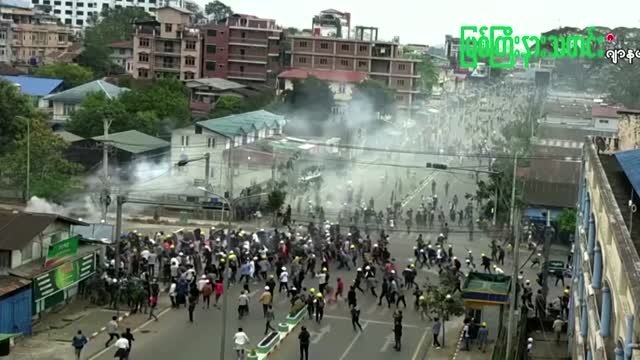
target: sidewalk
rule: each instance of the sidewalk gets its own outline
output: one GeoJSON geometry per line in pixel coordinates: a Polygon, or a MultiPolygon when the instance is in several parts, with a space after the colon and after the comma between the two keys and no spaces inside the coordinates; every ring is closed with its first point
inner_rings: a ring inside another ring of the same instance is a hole
{"type": "MultiPolygon", "coordinates": [[[[440,349],[435,348],[430,345],[423,357],[418,359],[425,360],[425,359],[436,360],[490,360],[497,334],[489,332],[489,339],[486,352],[484,353],[478,350],[477,346],[471,346],[471,351],[460,351],[463,345],[461,335],[463,317],[455,318],[445,323],[446,333],[444,346],[440,349]]],[[[431,337],[427,340],[432,341],[431,337]]],[[[443,340],[441,336],[439,340],[443,340]]]]}
{"type": "MultiPolygon", "coordinates": [[[[91,306],[85,300],[79,299],[65,306],[58,311],[47,314],[33,327],[33,336],[17,339],[16,343],[7,359],[12,360],[28,360],[37,359],[60,360],[74,360],[74,354],[71,344],[71,340],[78,330],[82,330],[83,334],[90,340],[83,350],[82,358],[87,359],[103,349],[107,338],[104,333],[106,325],[112,316],[119,316],[119,331],[124,332],[126,328],[135,329],[148,321],[148,315],[139,313],[135,314],[129,314],[126,304],[118,314],[115,310],[91,306]]],[[[170,298],[160,295],[156,315],[170,307],[170,298]]]]}

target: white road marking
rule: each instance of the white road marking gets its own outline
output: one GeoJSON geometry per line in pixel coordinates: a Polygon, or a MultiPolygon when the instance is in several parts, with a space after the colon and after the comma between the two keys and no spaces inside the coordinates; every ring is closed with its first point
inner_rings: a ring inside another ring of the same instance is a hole
{"type": "Polygon", "coordinates": [[[387,336],[383,345],[380,350],[380,352],[386,352],[388,351],[390,346],[393,345],[395,345],[395,337],[393,333],[392,333],[388,335],[387,336]]]}
{"type": "MultiPolygon", "coordinates": [[[[363,331],[361,331],[357,333],[357,334],[352,340],[351,342],[345,350],[339,360],[345,360],[347,357],[351,349],[360,337],[362,335],[363,331]]],[[[369,322],[365,322],[362,327],[363,330],[368,326],[369,322]]]]}
{"type": "Polygon", "coordinates": [[[426,339],[428,331],[428,327],[424,332],[420,340],[412,357],[412,360],[417,360],[420,353],[420,349],[421,349],[426,339]]]}
{"type": "MultiPolygon", "coordinates": [[[[364,322],[378,325],[382,325],[393,326],[394,324],[395,323],[382,321],[365,319],[359,319],[364,322]]],[[[349,317],[340,316],[332,315],[324,315],[324,318],[342,320],[346,320],[350,321],[352,319],[349,317]]],[[[403,328],[419,328],[420,326],[409,324],[403,324],[403,328]]]]}
{"type": "MultiPolygon", "coordinates": [[[[94,360],[98,358],[110,350],[110,348],[115,346],[115,342],[111,347],[107,348],[104,349],[89,358],[88,360],[94,360]]],[[[138,327],[133,330],[132,333],[137,333],[149,324],[156,321],[155,320],[151,319],[150,319],[138,327]]],[[[160,318],[171,310],[171,308],[167,308],[158,314],[157,317],[160,318]]]]}
{"type": "Polygon", "coordinates": [[[320,342],[324,336],[326,334],[331,331],[331,326],[332,325],[328,324],[327,325],[323,327],[317,331],[309,331],[313,339],[311,342],[312,344],[316,344],[320,342]]]}

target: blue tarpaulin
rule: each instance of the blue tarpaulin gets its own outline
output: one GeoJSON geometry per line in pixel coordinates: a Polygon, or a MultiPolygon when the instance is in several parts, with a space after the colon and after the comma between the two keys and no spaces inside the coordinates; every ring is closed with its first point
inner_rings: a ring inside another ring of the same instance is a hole
{"type": "Polygon", "coordinates": [[[640,148],[635,150],[631,150],[619,152],[615,153],[616,158],[636,193],[640,194],[640,148]]]}
{"type": "MultiPolygon", "coordinates": [[[[546,221],[546,213],[550,209],[540,208],[526,208],[524,215],[532,221],[546,221]]],[[[561,213],[561,209],[551,209],[551,221],[555,220],[561,213]]]]}

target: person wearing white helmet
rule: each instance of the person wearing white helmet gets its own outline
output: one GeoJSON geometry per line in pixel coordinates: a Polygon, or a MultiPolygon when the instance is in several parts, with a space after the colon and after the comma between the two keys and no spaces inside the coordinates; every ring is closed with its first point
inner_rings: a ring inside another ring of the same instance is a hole
{"type": "Polygon", "coordinates": [[[289,275],[287,271],[286,267],[283,266],[281,269],[282,271],[279,276],[279,282],[280,280],[279,287],[279,293],[281,293],[283,288],[286,289],[288,295],[289,289],[288,285],[289,275]]]}

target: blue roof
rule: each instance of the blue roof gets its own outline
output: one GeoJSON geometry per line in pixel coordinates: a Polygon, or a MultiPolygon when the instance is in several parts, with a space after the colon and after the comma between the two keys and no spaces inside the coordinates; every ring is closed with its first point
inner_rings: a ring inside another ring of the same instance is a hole
{"type": "Polygon", "coordinates": [[[635,150],[631,150],[614,153],[621,167],[628,179],[636,193],[640,194],[640,148],[635,150]]]}
{"type": "Polygon", "coordinates": [[[197,124],[209,130],[220,134],[228,138],[231,138],[266,128],[275,128],[279,126],[283,126],[286,122],[283,116],[271,113],[264,110],[255,111],[232,115],[224,117],[210,119],[198,122],[197,124]]]}
{"type": "Polygon", "coordinates": [[[48,95],[62,85],[63,81],[64,80],[47,78],[40,78],[28,76],[0,76],[0,77],[10,82],[20,85],[22,94],[39,97],[48,95]]]}

